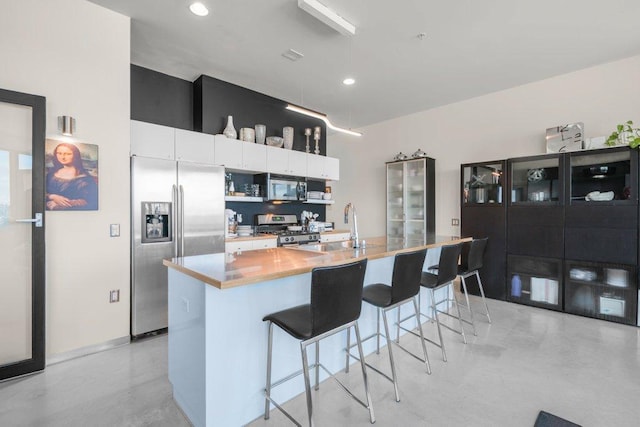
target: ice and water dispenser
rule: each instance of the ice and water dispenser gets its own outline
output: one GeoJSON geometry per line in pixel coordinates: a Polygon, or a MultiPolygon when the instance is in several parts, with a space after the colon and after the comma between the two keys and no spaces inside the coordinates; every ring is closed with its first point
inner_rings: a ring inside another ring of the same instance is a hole
{"type": "Polygon", "coordinates": [[[143,223],[142,232],[142,243],[166,242],[171,241],[172,237],[170,232],[171,228],[171,202],[142,202],[142,219],[143,223]]]}

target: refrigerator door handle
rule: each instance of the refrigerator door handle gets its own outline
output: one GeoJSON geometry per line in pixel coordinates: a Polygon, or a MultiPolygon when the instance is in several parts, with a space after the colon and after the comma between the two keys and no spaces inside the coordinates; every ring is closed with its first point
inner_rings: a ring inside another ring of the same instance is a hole
{"type": "Polygon", "coordinates": [[[175,257],[179,256],[178,249],[178,241],[179,237],[178,226],[178,190],[175,184],[172,187],[172,195],[173,215],[172,228],[174,247],[173,254],[175,257]]]}
{"type": "Polygon", "coordinates": [[[184,216],[185,218],[184,211],[184,190],[182,185],[179,185],[180,215],[180,256],[184,256],[184,216]]]}

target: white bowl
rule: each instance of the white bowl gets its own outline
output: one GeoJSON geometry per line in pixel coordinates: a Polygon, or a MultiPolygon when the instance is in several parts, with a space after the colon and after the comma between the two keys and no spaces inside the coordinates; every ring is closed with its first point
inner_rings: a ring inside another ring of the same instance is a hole
{"type": "Polygon", "coordinates": [[[284,142],[284,141],[282,137],[274,136],[270,136],[266,138],[266,144],[270,146],[277,147],[282,147],[284,142]]]}
{"type": "Polygon", "coordinates": [[[323,195],[323,199],[326,200],[331,200],[332,196],[332,194],[330,193],[324,193],[323,195]]]}

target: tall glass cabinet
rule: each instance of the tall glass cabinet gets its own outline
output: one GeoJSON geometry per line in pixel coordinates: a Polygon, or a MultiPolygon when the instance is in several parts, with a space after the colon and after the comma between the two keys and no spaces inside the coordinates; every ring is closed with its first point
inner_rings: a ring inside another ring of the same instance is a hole
{"type": "Polygon", "coordinates": [[[387,210],[387,237],[390,241],[423,242],[429,234],[435,234],[435,160],[427,157],[386,163],[386,172],[387,186],[386,190],[387,210]]]}

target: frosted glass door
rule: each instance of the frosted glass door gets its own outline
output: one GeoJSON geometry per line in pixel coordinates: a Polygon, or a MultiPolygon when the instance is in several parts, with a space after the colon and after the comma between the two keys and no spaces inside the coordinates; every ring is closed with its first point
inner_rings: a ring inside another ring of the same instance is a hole
{"type": "Polygon", "coordinates": [[[388,238],[404,238],[404,171],[403,162],[387,165],[387,234],[388,238]]]}
{"type": "Polygon", "coordinates": [[[44,204],[43,177],[44,163],[44,98],[0,90],[0,242],[0,268],[1,274],[0,289],[2,293],[0,300],[0,380],[44,368],[44,229],[42,221],[37,222],[36,210],[42,216],[44,204]],[[37,107],[22,104],[33,102],[35,97],[37,107]],[[35,161],[33,153],[36,147],[39,151],[35,161]],[[41,109],[41,114],[36,115],[34,108],[41,109]]]}

